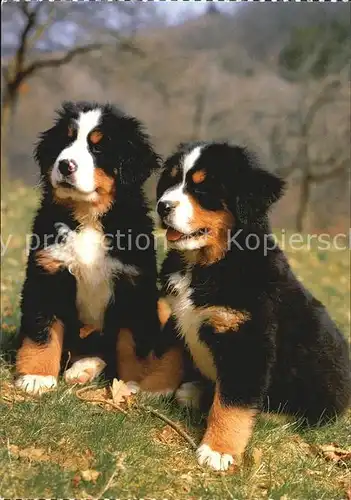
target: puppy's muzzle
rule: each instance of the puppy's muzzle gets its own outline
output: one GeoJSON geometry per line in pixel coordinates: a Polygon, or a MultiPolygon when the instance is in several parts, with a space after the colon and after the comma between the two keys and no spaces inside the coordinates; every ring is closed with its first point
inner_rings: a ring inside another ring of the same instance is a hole
{"type": "Polygon", "coordinates": [[[166,219],[172,212],[179,203],[180,202],[163,201],[159,201],[157,205],[157,211],[159,215],[162,220],[166,219]]]}
{"type": "Polygon", "coordinates": [[[58,165],[58,169],[62,176],[64,177],[68,177],[75,173],[77,171],[78,167],[77,163],[74,160],[70,159],[65,159],[60,161],[58,165]]]}

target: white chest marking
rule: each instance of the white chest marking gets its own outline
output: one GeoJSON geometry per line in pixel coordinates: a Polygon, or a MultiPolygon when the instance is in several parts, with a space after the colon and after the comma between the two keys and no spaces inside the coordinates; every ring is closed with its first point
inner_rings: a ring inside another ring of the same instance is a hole
{"type": "Polygon", "coordinates": [[[109,256],[107,250],[107,243],[103,237],[103,233],[89,225],[78,232],[60,228],[59,233],[65,236],[65,242],[51,245],[48,250],[53,258],[62,262],[76,278],[77,285],[76,302],[79,319],[85,324],[102,328],[106,309],[110,301],[114,300],[113,289],[113,278],[120,273],[124,273],[134,276],[138,275],[137,269],[133,266],[124,265],[120,261],[109,256]]]}
{"type": "Polygon", "coordinates": [[[183,336],[187,344],[196,365],[199,370],[208,378],[215,381],[217,377],[216,369],[212,353],[206,344],[199,339],[199,329],[203,322],[207,319],[207,315],[205,311],[195,307],[191,300],[192,289],[190,287],[190,272],[183,276],[178,273],[173,273],[169,279],[169,283],[177,293],[177,295],[168,295],[167,299],[171,305],[172,311],[177,321],[177,325],[179,329],[179,334],[183,336]]]}

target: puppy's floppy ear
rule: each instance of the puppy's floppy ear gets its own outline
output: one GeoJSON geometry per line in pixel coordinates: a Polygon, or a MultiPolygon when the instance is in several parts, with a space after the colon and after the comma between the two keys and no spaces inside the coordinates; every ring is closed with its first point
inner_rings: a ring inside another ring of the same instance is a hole
{"type": "Polygon", "coordinates": [[[68,101],[63,103],[60,109],[56,109],[56,118],[53,126],[40,134],[34,148],[33,156],[40,167],[42,176],[44,175],[48,169],[52,166],[58,155],[66,145],[68,120],[64,118],[65,114],[72,113],[74,107],[74,103],[68,101]]]}
{"type": "Polygon", "coordinates": [[[142,184],[153,172],[158,170],[161,166],[161,162],[160,158],[155,152],[151,144],[149,136],[145,133],[139,121],[134,118],[125,116],[122,123],[118,120],[118,128],[120,132],[121,143],[117,140],[116,142],[119,147],[123,147],[124,152],[122,163],[118,166],[119,176],[123,184],[142,184]]]}
{"type": "Polygon", "coordinates": [[[254,221],[267,214],[269,207],[282,196],[285,184],[283,180],[271,173],[258,167],[253,169],[248,173],[247,180],[247,185],[242,187],[241,191],[237,196],[236,204],[237,206],[237,216],[241,222],[246,223],[250,221],[254,221]]]}
{"type": "Polygon", "coordinates": [[[227,189],[233,210],[239,222],[245,224],[256,221],[266,215],[271,205],[281,197],[284,191],[285,182],[274,174],[264,169],[260,166],[256,157],[244,148],[230,146],[231,152],[230,156],[233,163],[232,168],[228,169],[227,183],[227,189]],[[233,200],[232,189],[236,192],[236,200],[233,200]]]}
{"type": "Polygon", "coordinates": [[[38,140],[35,145],[33,153],[34,158],[40,167],[41,175],[45,175],[47,171],[53,164],[56,158],[60,151],[60,148],[64,147],[61,137],[58,133],[62,127],[61,123],[56,123],[53,127],[45,131],[40,134],[38,140]]]}

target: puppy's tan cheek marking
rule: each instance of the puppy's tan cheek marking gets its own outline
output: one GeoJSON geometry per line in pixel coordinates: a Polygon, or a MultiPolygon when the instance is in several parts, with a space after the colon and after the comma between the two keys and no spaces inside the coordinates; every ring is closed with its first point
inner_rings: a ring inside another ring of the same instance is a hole
{"type": "Polygon", "coordinates": [[[160,392],[172,390],[176,390],[181,383],[183,375],[183,361],[182,350],[179,348],[172,348],[160,358],[156,358],[156,356],[150,354],[147,361],[147,376],[142,381],[140,385],[142,390],[150,392],[160,392]]]}
{"type": "Polygon", "coordinates": [[[171,314],[171,309],[169,305],[165,299],[161,298],[160,298],[157,305],[158,311],[158,315],[161,326],[164,326],[168,320],[171,314]]]}
{"type": "Polygon", "coordinates": [[[228,249],[228,231],[234,226],[234,219],[232,214],[228,210],[210,211],[202,208],[192,196],[188,196],[193,208],[193,220],[191,224],[192,231],[195,231],[204,228],[211,230],[207,236],[207,243],[200,253],[198,257],[200,265],[208,265],[221,259],[228,249]]]}
{"type": "Polygon", "coordinates": [[[99,168],[95,168],[94,173],[94,179],[96,191],[98,195],[98,201],[93,203],[95,207],[99,213],[104,213],[108,211],[112,204],[114,200],[115,196],[115,182],[114,178],[106,174],[103,169],[99,168]]]}
{"type": "Polygon", "coordinates": [[[99,193],[104,194],[114,194],[115,188],[115,182],[114,178],[106,174],[106,173],[103,169],[99,168],[95,168],[94,173],[94,180],[96,189],[99,193]]]}
{"type": "Polygon", "coordinates": [[[206,444],[213,450],[224,454],[228,454],[240,459],[244,452],[252,433],[255,421],[256,410],[248,408],[229,406],[225,406],[220,400],[219,392],[217,383],[213,402],[208,420],[207,428],[201,444],[206,444]]]}
{"type": "Polygon", "coordinates": [[[195,172],[194,172],[192,176],[192,179],[195,184],[199,184],[203,182],[205,182],[204,181],[206,177],[206,172],[203,170],[199,170],[195,172]]]}
{"type": "Polygon", "coordinates": [[[140,382],[145,374],[146,368],[145,360],[140,360],[135,353],[135,343],[131,331],[125,328],[119,331],[117,342],[117,369],[119,378],[126,382],[131,381],[140,382]]]}
{"type": "Polygon", "coordinates": [[[62,263],[58,260],[52,258],[52,257],[47,250],[40,250],[36,252],[36,261],[39,266],[44,269],[47,273],[51,274],[55,274],[57,272],[63,267],[62,263]]]}
{"type": "Polygon", "coordinates": [[[237,331],[241,325],[245,323],[251,319],[251,315],[245,311],[239,311],[231,308],[211,306],[205,309],[205,314],[208,315],[208,321],[213,327],[216,333],[221,333],[229,331],[237,331]]]}
{"type": "Polygon", "coordinates": [[[93,145],[94,144],[98,144],[101,140],[103,137],[102,131],[96,130],[90,134],[89,138],[93,145]]]}
{"type": "Polygon", "coordinates": [[[171,170],[170,175],[172,178],[176,177],[176,174],[177,176],[179,169],[178,171],[178,167],[174,166],[171,170]]]}
{"type": "Polygon", "coordinates": [[[16,370],[18,374],[23,375],[29,374],[34,375],[52,376],[57,377],[59,373],[64,331],[63,324],[57,319],[50,327],[48,342],[44,344],[38,344],[34,342],[29,338],[25,338],[21,347],[18,351],[16,361],[16,370]]]}

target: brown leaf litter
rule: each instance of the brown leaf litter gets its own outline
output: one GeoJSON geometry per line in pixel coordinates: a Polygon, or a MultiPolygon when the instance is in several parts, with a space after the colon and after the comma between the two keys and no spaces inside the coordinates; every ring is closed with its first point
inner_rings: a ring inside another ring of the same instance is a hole
{"type": "Polygon", "coordinates": [[[153,437],[153,439],[156,443],[160,443],[168,446],[172,446],[181,444],[183,441],[182,437],[169,425],[166,425],[163,429],[159,430],[155,430],[153,437]]]}
{"type": "Polygon", "coordinates": [[[92,386],[88,386],[77,390],[75,394],[79,399],[92,404],[96,404],[110,410],[113,408],[125,414],[128,413],[121,406],[121,404],[129,404],[129,399],[132,395],[131,391],[123,381],[114,379],[111,387],[99,388],[92,386]]]}
{"type": "Polygon", "coordinates": [[[43,448],[38,448],[33,446],[25,448],[20,448],[18,445],[8,444],[8,450],[11,455],[16,458],[27,460],[31,462],[49,462],[54,463],[66,469],[73,470],[89,470],[93,462],[93,456],[90,450],[87,450],[81,454],[79,454],[71,449],[69,450],[47,450],[43,448]]]}
{"type": "Polygon", "coordinates": [[[38,400],[38,396],[29,394],[22,391],[16,388],[13,383],[7,382],[2,382],[0,386],[0,401],[6,404],[13,404],[19,402],[38,400]]]}
{"type": "Polygon", "coordinates": [[[351,466],[351,449],[344,449],[340,447],[335,443],[320,445],[310,445],[311,450],[326,460],[333,462],[339,465],[347,466],[351,466]]]}

